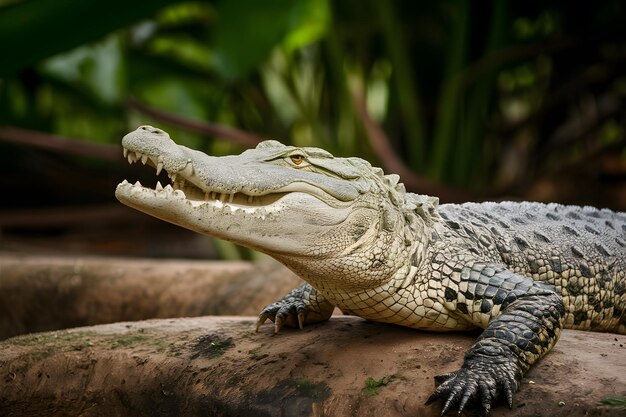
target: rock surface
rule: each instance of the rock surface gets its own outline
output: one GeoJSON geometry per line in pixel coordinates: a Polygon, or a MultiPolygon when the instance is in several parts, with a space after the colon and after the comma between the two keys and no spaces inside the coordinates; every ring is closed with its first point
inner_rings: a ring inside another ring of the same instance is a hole
{"type": "Polygon", "coordinates": [[[0,255],[0,339],[20,334],[88,325],[155,318],[188,317],[207,315],[256,315],[264,306],[273,302],[301,283],[300,279],[283,266],[272,260],[257,263],[237,262],[103,258],[75,258],[11,255],[0,255]]]}
{"type": "MultiPolygon", "coordinates": [[[[254,319],[241,317],[203,317],[199,318],[155,320],[112,324],[20,336],[0,342],[0,416],[91,416],[112,415],[157,416],[198,415],[227,416],[439,416],[440,405],[423,406],[434,385],[434,376],[457,368],[477,334],[436,334],[369,322],[353,317],[334,317],[329,321],[300,330],[287,329],[275,336],[270,325],[263,326],[258,334],[254,332],[254,319]]],[[[623,416],[625,409],[599,404],[609,396],[626,396],[626,336],[565,330],[555,349],[529,372],[515,399],[512,411],[501,402],[492,410],[492,416],[623,416]]]]}

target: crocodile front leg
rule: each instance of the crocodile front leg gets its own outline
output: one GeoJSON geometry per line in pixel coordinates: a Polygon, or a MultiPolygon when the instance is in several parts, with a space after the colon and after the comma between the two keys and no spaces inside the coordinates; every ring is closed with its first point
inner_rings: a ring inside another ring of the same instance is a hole
{"type": "Polygon", "coordinates": [[[305,324],[310,324],[322,321],[328,320],[332,314],[334,306],[330,303],[309,284],[305,284],[293,290],[280,300],[273,303],[265,307],[261,312],[257,321],[256,326],[257,331],[264,322],[268,319],[274,322],[275,333],[278,333],[283,325],[291,327],[299,327],[301,330],[305,324]]]}
{"type": "Polygon", "coordinates": [[[439,385],[428,400],[427,405],[441,398],[445,399],[442,415],[457,405],[460,413],[469,401],[478,402],[486,414],[490,411],[491,405],[502,393],[506,396],[509,406],[523,376],[530,366],[551,349],[559,337],[565,312],[561,296],[557,295],[553,288],[512,272],[501,265],[478,263],[462,268],[460,274],[452,274],[445,295],[445,305],[453,313],[485,330],[466,354],[461,369],[438,377],[436,381],[439,385]]]}

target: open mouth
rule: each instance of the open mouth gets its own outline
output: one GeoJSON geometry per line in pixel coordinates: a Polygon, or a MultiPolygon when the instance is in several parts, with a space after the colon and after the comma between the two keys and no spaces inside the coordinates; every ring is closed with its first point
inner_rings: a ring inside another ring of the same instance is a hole
{"type": "Polygon", "coordinates": [[[196,175],[192,160],[188,160],[186,166],[177,172],[168,171],[161,156],[155,157],[124,148],[124,156],[130,164],[140,161],[145,165],[149,165],[156,169],[156,176],[165,171],[171,183],[164,186],[158,180],[154,188],[144,186],[138,181],[132,184],[125,179],[118,187],[128,187],[131,193],[141,192],[163,197],[185,199],[195,207],[207,204],[219,208],[226,206],[236,209],[246,209],[254,211],[255,208],[266,207],[279,200],[289,192],[272,192],[264,194],[254,195],[241,192],[231,193],[210,189],[196,175]]]}

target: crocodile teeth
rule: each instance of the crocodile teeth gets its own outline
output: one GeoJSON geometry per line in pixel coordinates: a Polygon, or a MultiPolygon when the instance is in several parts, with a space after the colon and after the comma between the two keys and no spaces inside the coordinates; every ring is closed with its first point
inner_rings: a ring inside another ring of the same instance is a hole
{"type": "Polygon", "coordinates": [[[125,179],[124,179],[121,184],[123,185],[128,184],[130,183],[125,179]]]}
{"type": "Polygon", "coordinates": [[[148,159],[148,156],[144,154],[143,156],[142,154],[141,161],[144,166],[145,165],[148,159]]]}
{"type": "Polygon", "coordinates": [[[172,183],[175,183],[176,181],[177,175],[176,173],[172,173],[170,176],[172,183]]]}
{"type": "Polygon", "coordinates": [[[173,192],[174,191],[171,185],[169,184],[164,187],[164,191],[169,194],[173,192]]]}
{"type": "Polygon", "coordinates": [[[123,148],[123,154],[124,158],[127,158],[128,150],[129,149],[123,148]]]}
{"type": "Polygon", "coordinates": [[[182,190],[178,189],[179,190],[175,190],[173,194],[174,194],[174,196],[181,199],[185,199],[186,197],[185,193],[182,190]]]}
{"type": "Polygon", "coordinates": [[[160,182],[161,181],[157,181],[157,183],[155,189],[156,191],[160,191],[164,189],[163,188],[160,182]]]}
{"type": "Polygon", "coordinates": [[[163,168],[163,161],[159,160],[157,164],[156,171],[156,175],[158,176],[162,170],[163,168]]]}
{"type": "Polygon", "coordinates": [[[131,164],[141,159],[142,155],[141,154],[137,152],[129,151],[127,154],[127,159],[130,164],[131,164]]]}
{"type": "Polygon", "coordinates": [[[194,174],[194,170],[193,165],[189,160],[187,164],[185,167],[181,172],[182,175],[186,177],[189,177],[193,175],[194,174]]]}
{"type": "Polygon", "coordinates": [[[133,185],[136,187],[142,187],[141,183],[139,181],[135,181],[137,182],[133,185]]]}
{"type": "Polygon", "coordinates": [[[230,194],[229,197],[229,203],[232,203],[234,198],[234,194],[230,194]]]}

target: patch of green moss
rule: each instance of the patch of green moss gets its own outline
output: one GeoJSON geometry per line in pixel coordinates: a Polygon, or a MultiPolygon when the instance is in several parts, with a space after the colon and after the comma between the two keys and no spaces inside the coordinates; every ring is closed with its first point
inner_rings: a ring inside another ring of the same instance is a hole
{"type": "Polygon", "coordinates": [[[382,387],[387,385],[394,380],[399,379],[399,378],[396,374],[392,375],[386,376],[379,380],[376,380],[370,377],[365,381],[365,386],[362,390],[362,393],[366,396],[374,396],[379,394],[379,389],[382,387]]]}
{"type": "Polygon", "coordinates": [[[165,342],[158,340],[154,342],[154,345],[156,349],[156,352],[161,353],[166,351],[168,347],[168,343],[167,345],[165,342]]]}
{"type": "Polygon", "coordinates": [[[133,345],[138,343],[143,342],[149,339],[149,337],[144,335],[126,335],[117,337],[112,340],[111,343],[112,348],[125,347],[133,345]]]}
{"type": "Polygon", "coordinates": [[[92,332],[78,332],[56,331],[55,332],[39,333],[15,337],[9,341],[15,345],[26,346],[49,345],[53,344],[71,342],[77,340],[85,339],[96,335],[92,332]]]}
{"type": "Polygon", "coordinates": [[[50,356],[55,353],[55,349],[53,347],[49,346],[42,350],[32,352],[28,355],[33,359],[43,359],[50,356]]]}
{"type": "Polygon", "coordinates": [[[33,350],[26,355],[36,360],[48,357],[59,351],[76,350],[81,350],[92,345],[89,339],[96,335],[92,332],[80,332],[59,331],[40,333],[26,335],[13,338],[8,343],[19,346],[29,346],[33,350]]]}
{"type": "Polygon", "coordinates": [[[93,346],[93,343],[89,342],[90,341],[86,341],[84,342],[72,345],[72,349],[76,351],[81,351],[88,348],[93,346]]]}
{"type": "Polygon", "coordinates": [[[27,354],[34,359],[40,359],[48,357],[57,352],[76,351],[82,351],[90,348],[96,345],[108,345],[112,349],[128,347],[143,343],[150,347],[153,347],[155,352],[162,353],[172,346],[164,341],[145,334],[107,335],[86,331],[56,331],[50,332],[26,335],[15,337],[8,342],[20,346],[29,346],[33,351],[27,354]]]}
{"type": "Polygon", "coordinates": [[[260,347],[256,347],[256,348],[249,350],[248,353],[250,356],[252,360],[260,360],[265,358],[269,356],[268,354],[261,354],[260,351],[260,347]]]}
{"type": "Polygon", "coordinates": [[[222,355],[229,349],[233,347],[234,345],[232,338],[224,338],[220,335],[216,334],[209,334],[197,338],[196,344],[192,349],[196,352],[192,355],[192,359],[195,359],[199,357],[203,357],[209,359],[213,359],[222,355]]]}
{"type": "Polygon", "coordinates": [[[317,384],[314,383],[308,380],[299,380],[295,381],[295,387],[297,391],[306,395],[307,395],[316,388],[317,384]]]}

